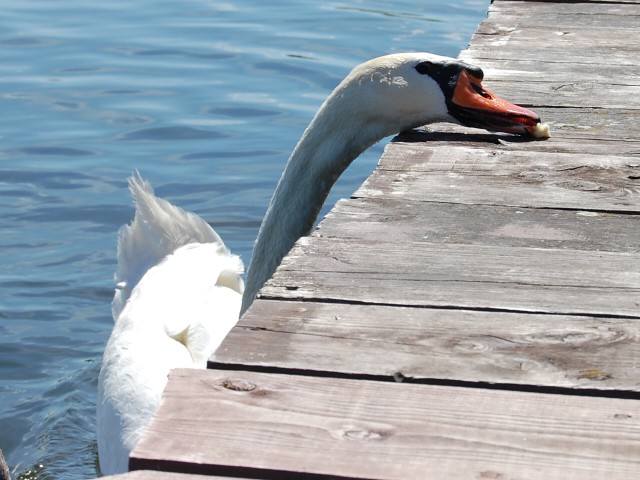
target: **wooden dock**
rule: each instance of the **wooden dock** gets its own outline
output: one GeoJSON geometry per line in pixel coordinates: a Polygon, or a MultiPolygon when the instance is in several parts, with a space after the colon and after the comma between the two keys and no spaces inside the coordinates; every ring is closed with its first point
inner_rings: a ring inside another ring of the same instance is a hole
{"type": "Polygon", "coordinates": [[[461,58],[484,68],[486,86],[507,99],[532,107],[551,125],[552,139],[536,141],[441,124],[399,136],[387,148],[376,171],[350,199],[339,202],[313,235],[300,241],[213,358],[209,370],[179,370],[172,372],[159,413],[131,457],[131,469],[167,472],[130,472],[117,479],[196,480],[202,475],[260,479],[631,479],[640,476],[640,1],[546,2],[496,0],[461,58]]]}

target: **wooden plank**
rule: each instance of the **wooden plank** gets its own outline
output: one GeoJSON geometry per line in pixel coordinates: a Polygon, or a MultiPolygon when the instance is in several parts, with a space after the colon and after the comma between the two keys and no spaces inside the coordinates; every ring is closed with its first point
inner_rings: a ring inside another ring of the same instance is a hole
{"type": "Polygon", "coordinates": [[[640,404],[633,400],[538,394],[386,382],[358,381],[235,371],[175,370],[170,376],[159,412],[150,424],[148,433],[132,452],[132,468],[178,468],[188,472],[229,475],[257,474],[270,478],[330,478],[407,479],[440,478],[453,479],[502,478],[535,479],[543,478],[581,479],[630,479],[640,470],[640,404]]]}
{"type": "MultiPolygon", "coordinates": [[[[515,69],[520,76],[509,76],[509,80],[516,80],[511,87],[528,93],[528,104],[543,104],[561,106],[635,108],[634,102],[629,102],[628,98],[635,98],[640,82],[640,78],[630,66],[635,65],[636,49],[640,33],[636,27],[640,18],[640,5],[584,4],[564,4],[560,10],[554,3],[536,2],[494,2],[489,10],[489,15],[475,33],[469,48],[460,54],[461,59],[484,66],[494,63],[496,68],[486,70],[488,81],[515,69]],[[525,74],[529,69],[533,69],[534,77],[525,74]],[[529,80],[524,86],[521,80],[529,80]]],[[[499,85],[501,94],[512,96],[509,86],[499,85]]]]}
{"type": "MultiPolygon", "coordinates": [[[[633,110],[637,113],[640,108],[639,104],[629,100],[640,96],[640,85],[626,85],[614,84],[615,79],[610,79],[609,83],[603,83],[584,78],[577,78],[578,72],[576,72],[576,76],[554,81],[513,82],[505,83],[493,81],[483,83],[486,88],[517,104],[538,105],[552,105],[556,108],[567,108],[571,107],[590,108],[623,109],[633,110]]],[[[589,117],[585,115],[583,124],[588,124],[589,117]]],[[[471,62],[481,65],[483,62],[471,62]]]]}
{"type": "Polygon", "coordinates": [[[370,177],[354,195],[367,198],[392,197],[408,202],[428,201],[454,203],[497,205],[521,207],[565,209],[606,212],[626,212],[632,214],[640,214],[640,182],[635,179],[632,183],[625,179],[625,174],[620,172],[617,185],[607,185],[602,180],[602,169],[585,167],[569,171],[537,170],[533,169],[521,172],[521,176],[513,179],[506,179],[496,175],[484,175],[480,172],[475,174],[452,172],[447,174],[441,173],[432,173],[421,175],[405,173],[386,173],[379,171],[370,177]]]}
{"type": "Polygon", "coordinates": [[[398,377],[421,381],[476,382],[483,383],[525,385],[546,389],[552,387],[640,392],[640,321],[636,319],[472,311],[264,300],[258,299],[231,332],[212,359],[214,368],[244,365],[289,371],[362,377],[398,377]]]}
{"type": "MultiPolygon", "coordinates": [[[[492,59],[475,59],[468,50],[463,50],[459,55],[460,59],[469,63],[476,63],[481,67],[485,75],[483,84],[501,95],[507,97],[499,88],[520,89],[520,94],[525,95],[527,86],[534,83],[541,83],[554,82],[559,85],[580,82],[595,82],[602,88],[595,93],[607,95],[606,89],[612,84],[636,86],[640,85],[640,76],[627,65],[603,65],[594,68],[594,65],[574,62],[553,63],[549,62],[535,62],[525,56],[517,60],[512,60],[508,62],[492,59]]],[[[626,108],[637,108],[636,102],[629,102],[626,108]]],[[[580,105],[575,108],[587,107],[585,105],[580,105]]],[[[553,106],[551,102],[544,103],[553,106]]]]}
{"type": "Polygon", "coordinates": [[[640,16],[640,4],[621,6],[595,4],[591,5],[567,4],[565,13],[552,5],[546,5],[540,2],[533,2],[527,3],[525,8],[508,9],[504,8],[505,2],[493,3],[489,10],[489,18],[480,24],[474,35],[491,35],[495,36],[504,35],[520,30],[534,31],[539,30],[545,30],[550,37],[575,30],[582,31],[593,28],[595,40],[602,40],[605,36],[602,31],[614,33],[621,30],[632,30],[637,27],[640,16]]]}
{"type": "Polygon", "coordinates": [[[501,180],[513,180],[523,176],[532,171],[557,176],[561,182],[589,175],[594,181],[597,176],[604,187],[620,185],[631,189],[640,184],[640,157],[624,155],[595,155],[588,153],[579,155],[556,152],[531,152],[525,148],[528,143],[515,143],[513,148],[501,145],[489,147],[482,144],[464,146],[452,145],[447,146],[427,144],[420,142],[403,142],[396,140],[386,148],[377,168],[383,171],[403,172],[410,173],[413,177],[417,173],[424,172],[429,174],[452,173],[463,175],[499,176],[501,180]]]}
{"type": "MultiPolygon", "coordinates": [[[[544,30],[549,37],[570,34],[573,30],[584,31],[588,29],[594,29],[594,38],[602,40],[605,36],[602,31],[611,32],[631,30],[637,27],[640,16],[640,5],[627,5],[624,9],[628,14],[618,14],[613,11],[617,7],[602,5],[595,5],[589,6],[572,4],[574,12],[577,7],[583,11],[564,15],[556,10],[544,10],[539,6],[529,15],[523,12],[515,10],[491,9],[491,15],[489,20],[482,23],[473,35],[479,36],[483,35],[496,36],[507,35],[518,30],[544,30]],[[599,13],[594,12],[586,13],[585,9],[591,10],[595,8],[599,13]]],[[[574,48],[571,44],[567,48],[574,48]]]]}
{"type": "MultiPolygon", "coordinates": [[[[460,142],[475,143],[476,148],[483,148],[491,149],[495,146],[512,150],[543,151],[562,153],[568,146],[572,153],[580,154],[617,155],[626,155],[638,158],[640,154],[638,137],[640,130],[638,123],[638,112],[633,110],[585,108],[554,108],[528,103],[526,95],[526,84],[520,88],[515,88],[510,92],[498,92],[513,102],[534,108],[544,122],[551,125],[551,138],[544,140],[536,140],[529,137],[495,133],[444,123],[428,125],[422,128],[428,131],[448,133],[457,133],[458,137],[449,136],[443,146],[447,147],[456,141],[460,142]],[[603,143],[605,148],[598,148],[598,143],[603,143]]],[[[400,138],[405,138],[411,135],[403,134],[400,138]]]]}
{"type": "Polygon", "coordinates": [[[457,146],[479,149],[483,148],[505,151],[525,150],[531,153],[532,158],[537,152],[560,153],[570,153],[583,156],[586,152],[592,155],[611,155],[632,157],[630,164],[634,165],[636,160],[640,161],[640,136],[636,139],[628,135],[636,126],[631,125],[638,122],[631,113],[615,110],[577,109],[558,109],[537,106],[533,107],[543,120],[551,125],[552,138],[545,140],[535,140],[514,135],[498,134],[452,124],[439,123],[427,125],[420,129],[407,132],[397,136],[394,141],[405,143],[430,143],[422,146],[427,148],[440,147],[447,149],[457,146]],[[625,129],[626,124],[630,124],[630,129],[625,129]],[[589,122],[584,121],[585,117],[589,117],[589,122]]]}
{"type": "Polygon", "coordinates": [[[372,241],[387,241],[392,231],[394,241],[400,244],[407,242],[424,242],[546,248],[600,251],[640,252],[640,242],[637,233],[640,229],[640,217],[631,215],[582,211],[525,208],[485,205],[473,205],[422,201],[417,207],[392,198],[360,198],[339,201],[319,226],[316,235],[348,241],[352,239],[366,239],[372,241]]]}
{"type": "Polygon", "coordinates": [[[563,5],[562,9],[544,3],[536,2],[519,3],[510,7],[518,9],[509,11],[509,2],[498,2],[490,8],[488,17],[479,28],[479,32],[473,36],[468,52],[476,58],[517,59],[524,57],[542,62],[556,62],[600,63],[605,59],[608,64],[635,65],[636,42],[630,40],[639,34],[632,21],[640,12],[638,5],[606,5],[584,4],[579,6],[563,5]],[[610,25],[617,28],[596,26],[593,22],[593,18],[609,18],[610,25]]]}
{"type": "Polygon", "coordinates": [[[637,42],[640,38],[640,31],[636,28],[604,28],[595,26],[581,27],[575,25],[563,29],[551,28],[547,26],[519,28],[522,26],[507,21],[508,27],[502,25],[498,14],[498,18],[491,17],[491,21],[482,24],[472,38],[469,48],[470,52],[485,52],[496,50],[494,58],[505,58],[525,52],[534,58],[544,58],[548,61],[556,63],[565,58],[577,63],[635,64],[632,54],[637,51],[637,42]],[[560,58],[549,55],[548,49],[559,54],[560,58]]]}
{"type": "Polygon", "coordinates": [[[566,22],[572,25],[582,25],[586,22],[592,22],[585,25],[594,25],[616,27],[615,21],[622,21],[626,18],[633,20],[640,16],[640,0],[597,0],[563,1],[553,0],[549,1],[511,0],[494,0],[488,9],[489,21],[494,22],[503,15],[512,15],[511,23],[517,21],[527,26],[546,26],[551,29],[557,24],[562,24],[566,22]]]}
{"type": "Polygon", "coordinates": [[[472,245],[441,244],[424,242],[408,243],[365,241],[352,241],[347,244],[339,240],[319,238],[303,238],[296,245],[261,291],[261,297],[286,299],[431,307],[486,309],[532,312],[640,317],[640,253],[599,252],[472,245]]]}
{"type": "Polygon", "coordinates": [[[534,153],[516,150],[483,149],[459,147],[439,148],[426,148],[418,143],[389,146],[380,162],[380,168],[374,172],[354,195],[358,198],[396,198],[406,202],[433,201],[453,203],[480,204],[543,208],[551,208],[636,213],[640,212],[640,158],[621,156],[581,155],[540,152],[534,153]]]}
{"type": "Polygon", "coordinates": [[[595,68],[606,68],[609,64],[614,66],[632,68],[634,64],[634,51],[604,46],[594,47],[593,55],[588,54],[589,49],[586,42],[581,54],[574,51],[570,52],[560,46],[554,48],[552,43],[532,50],[531,45],[536,43],[532,40],[523,41],[509,49],[504,49],[505,43],[518,43],[514,40],[491,41],[473,43],[465,52],[465,57],[470,59],[470,63],[475,63],[482,65],[483,60],[499,60],[507,62],[516,61],[526,58],[538,64],[547,63],[554,65],[561,63],[583,64],[595,68]],[[602,57],[606,57],[609,63],[603,64],[602,57]],[[552,50],[550,52],[542,53],[546,49],[552,50]]]}

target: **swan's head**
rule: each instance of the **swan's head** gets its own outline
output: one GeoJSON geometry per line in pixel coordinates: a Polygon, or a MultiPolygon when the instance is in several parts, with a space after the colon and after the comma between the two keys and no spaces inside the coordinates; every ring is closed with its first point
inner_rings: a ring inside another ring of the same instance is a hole
{"type": "Polygon", "coordinates": [[[334,92],[352,104],[352,113],[357,115],[367,124],[388,125],[389,130],[385,135],[439,121],[457,121],[465,125],[495,131],[525,134],[540,122],[540,117],[530,110],[513,104],[493,94],[482,86],[483,71],[479,68],[455,59],[424,53],[404,53],[388,55],[374,59],[357,66],[334,92]]]}

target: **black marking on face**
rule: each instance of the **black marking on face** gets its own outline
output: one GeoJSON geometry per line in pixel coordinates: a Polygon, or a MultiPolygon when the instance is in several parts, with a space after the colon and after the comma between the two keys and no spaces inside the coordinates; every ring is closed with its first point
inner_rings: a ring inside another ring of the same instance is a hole
{"type": "Polygon", "coordinates": [[[415,68],[418,73],[428,75],[436,81],[445,95],[445,99],[448,104],[451,100],[461,71],[467,70],[469,74],[480,81],[484,78],[484,72],[478,67],[459,61],[446,60],[444,61],[423,61],[417,64],[415,68]]]}

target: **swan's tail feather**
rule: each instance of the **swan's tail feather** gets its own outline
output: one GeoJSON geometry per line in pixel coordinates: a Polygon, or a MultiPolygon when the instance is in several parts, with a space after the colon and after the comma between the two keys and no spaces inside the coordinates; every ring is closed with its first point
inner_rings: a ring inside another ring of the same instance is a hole
{"type": "Polygon", "coordinates": [[[219,235],[201,218],[155,196],[153,189],[149,183],[141,178],[137,171],[129,178],[129,186],[136,208],[135,216],[131,224],[122,226],[118,233],[118,243],[117,252],[118,264],[115,276],[116,290],[112,305],[113,319],[117,319],[131,292],[146,272],[180,247],[193,243],[213,243],[218,245],[222,253],[230,254],[219,235]]]}

